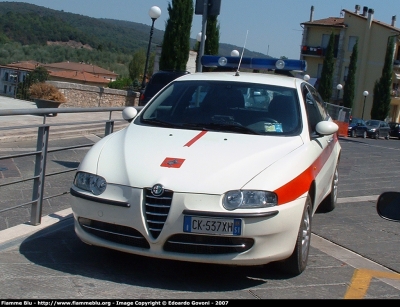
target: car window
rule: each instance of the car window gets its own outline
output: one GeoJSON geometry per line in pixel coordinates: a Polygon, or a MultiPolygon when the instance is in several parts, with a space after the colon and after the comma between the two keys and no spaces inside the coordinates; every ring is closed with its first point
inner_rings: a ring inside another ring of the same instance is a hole
{"type": "Polygon", "coordinates": [[[378,127],[380,125],[380,121],[376,120],[369,120],[365,123],[369,126],[374,126],[378,127]]]}
{"type": "Polygon", "coordinates": [[[176,128],[183,128],[204,129],[239,133],[266,134],[270,135],[279,134],[291,135],[300,133],[302,127],[299,104],[299,100],[296,89],[262,84],[216,81],[175,81],[157,95],[153,101],[136,120],[135,123],[142,124],[166,126],[176,128]]]}
{"type": "Polygon", "coordinates": [[[365,121],[361,119],[357,118],[354,118],[350,119],[349,123],[355,125],[365,125],[365,121]]]}
{"type": "Polygon", "coordinates": [[[306,104],[306,108],[309,125],[310,133],[315,133],[315,128],[317,123],[323,120],[327,120],[329,116],[324,106],[323,100],[319,94],[316,89],[307,84],[304,84],[302,94],[303,92],[303,98],[306,104]]]}

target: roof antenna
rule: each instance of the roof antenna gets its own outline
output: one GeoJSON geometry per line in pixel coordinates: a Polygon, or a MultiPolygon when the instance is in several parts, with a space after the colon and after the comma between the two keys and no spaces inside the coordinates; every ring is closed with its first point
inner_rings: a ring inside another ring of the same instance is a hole
{"type": "Polygon", "coordinates": [[[246,42],[247,42],[248,30],[247,31],[244,45],[240,59],[239,63],[235,76],[239,76],[239,72],[241,63],[243,56],[245,48],[246,42]]]}

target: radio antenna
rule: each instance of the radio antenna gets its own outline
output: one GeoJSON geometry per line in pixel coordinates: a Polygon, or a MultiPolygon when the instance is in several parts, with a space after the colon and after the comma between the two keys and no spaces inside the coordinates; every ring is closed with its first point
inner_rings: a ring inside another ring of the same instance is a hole
{"type": "Polygon", "coordinates": [[[248,30],[247,31],[245,41],[242,51],[242,52],[239,63],[235,76],[239,76],[239,72],[241,63],[243,56],[245,48],[246,42],[247,42],[248,30]]]}

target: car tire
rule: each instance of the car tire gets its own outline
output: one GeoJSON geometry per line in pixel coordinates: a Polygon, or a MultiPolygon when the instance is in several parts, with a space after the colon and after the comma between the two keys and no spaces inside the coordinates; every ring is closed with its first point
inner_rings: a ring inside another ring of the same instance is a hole
{"type": "Polygon", "coordinates": [[[306,200],[304,209],[298,233],[293,253],[289,258],[278,263],[281,271],[289,274],[292,276],[296,276],[302,273],[306,268],[308,259],[309,251],[311,240],[311,231],[312,209],[312,203],[310,195],[308,193],[306,200]]]}
{"type": "Polygon", "coordinates": [[[351,134],[353,138],[357,137],[356,132],[355,130],[352,130],[351,134]]]}
{"type": "Polygon", "coordinates": [[[365,130],[363,133],[363,137],[364,139],[367,138],[367,132],[365,130]]]}
{"type": "Polygon", "coordinates": [[[390,138],[390,136],[388,132],[387,135],[385,137],[386,140],[389,140],[390,138]]]}
{"type": "Polygon", "coordinates": [[[318,212],[323,213],[331,212],[335,209],[337,201],[338,187],[339,178],[338,173],[338,168],[336,167],[332,180],[331,185],[331,191],[327,196],[321,203],[318,208],[318,212]]]}
{"type": "Polygon", "coordinates": [[[374,137],[376,138],[374,139],[379,139],[379,132],[378,131],[376,132],[374,137]]]}

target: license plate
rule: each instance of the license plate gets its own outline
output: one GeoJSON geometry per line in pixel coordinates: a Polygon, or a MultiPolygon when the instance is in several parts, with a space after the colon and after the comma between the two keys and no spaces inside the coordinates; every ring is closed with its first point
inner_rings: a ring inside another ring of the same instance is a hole
{"type": "Polygon", "coordinates": [[[184,216],[184,220],[183,231],[190,233],[216,234],[221,235],[230,235],[237,236],[241,235],[242,223],[242,219],[232,219],[212,218],[206,217],[188,216],[184,216]]]}

